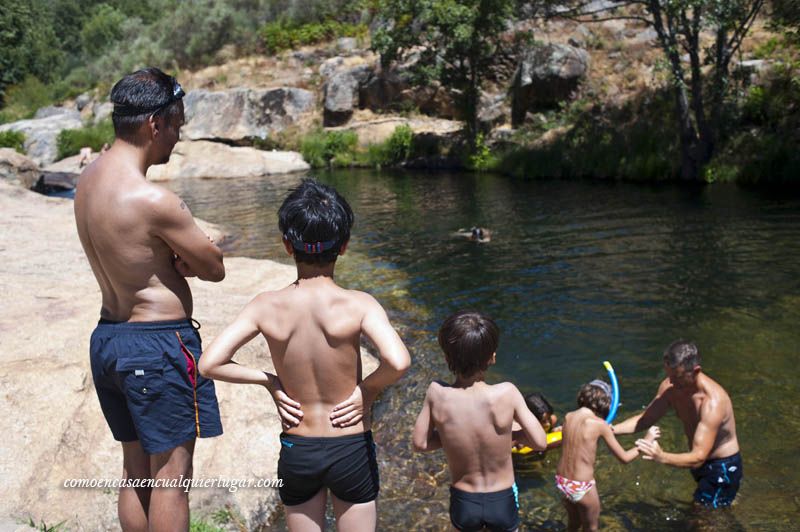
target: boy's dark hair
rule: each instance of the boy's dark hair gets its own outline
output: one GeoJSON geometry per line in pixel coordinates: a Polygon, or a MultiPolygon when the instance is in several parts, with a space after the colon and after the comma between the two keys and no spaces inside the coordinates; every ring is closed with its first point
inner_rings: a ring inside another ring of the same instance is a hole
{"type": "Polygon", "coordinates": [[[335,262],[343,245],[349,240],[354,218],[353,213],[348,203],[333,187],[320,183],[314,179],[304,179],[298,187],[290,191],[279,210],[279,226],[284,238],[293,245],[295,262],[320,265],[335,262]]]}
{"type": "Polygon", "coordinates": [[[150,67],[135,72],[124,77],[115,84],[111,92],[110,99],[114,106],[112,118],[116,137],[135,145],[141,145],[142,139],[138,138],[137,134],[142,124],[146,122],[151,115],[162,115],[171,123],[178,116],[180,108],[180,101],[185,93],[175,78],[166,74],[158,68],[150,67]]]}
{"type": "Polygon", "coordinates": [[[552,406],[545,397],[544,395],[538,392],[534,392],[525,396],[525,401],[528,408],[540,422],[545,417],[549,423],[550,417],[554,411],[552,406]]]}
{"type": "Polygon", "coordinates": [[[586,407],[593,411],[597,416],[605,419],[610,409],[611,399],[611,394],[604,388],[591,383],[588,383],[583,385],[579,391],[577,398],[578,407],[586,407]]]}
{"type": "Polygon", "coordinates": [[[700,365],[701,360],[699,350],[693,342],[680,339],[673,342],[665,349],[663,357],[666,364],[671,368],[683,367],[687,371],[692,371],[694,367],[700,365]]]}
{"type": "Polygon", "coordinates": [[[438,341],[444,353],[449,369],[458,376],[469,377],[488,368],[489,363],[499,344],[499,330],[496,324],[492,319],[477,311],[459,311],[446,319],[439,330],[438,341]]]}

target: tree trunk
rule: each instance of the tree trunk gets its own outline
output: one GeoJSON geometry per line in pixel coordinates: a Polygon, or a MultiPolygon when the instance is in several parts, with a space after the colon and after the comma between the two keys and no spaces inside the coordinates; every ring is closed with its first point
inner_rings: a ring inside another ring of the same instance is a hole
{"type": "Polygon", "coordinates": [[[657,33],[662,47],[669,61],[675,97],[681,152],[681,168],[680,175],[683,180],[697,180],[699,176],[699,169],[696,157],[697,153],[697,134],[691,119],[689,101],[685,81],[685,77],[680,57],[678,52],[679,48],[671,14],[663,11],[659,0],[652,0],[647,4],[652,15],[653,26],[657,33]],[[666,26],[662,17],[663,15],[667,21],[666,26]]]}

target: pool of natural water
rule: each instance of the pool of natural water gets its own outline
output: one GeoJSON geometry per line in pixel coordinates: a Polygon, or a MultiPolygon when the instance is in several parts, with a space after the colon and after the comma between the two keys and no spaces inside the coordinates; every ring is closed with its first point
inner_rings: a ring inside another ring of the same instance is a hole
{"type": "MultiPolygon", "coordinates": [[[[728,186],[643,185],[601,182],[521,181],[490,175],[340,171],[317,174],[322,181],[334,185],[348,199],[357,217],[350,247],[336,268],[340,284],[372,293],[383,303],[412,354],[414,366],[407,377],[383,396],[375,408],[382,486],[379,508],[381,530],[445,529],[448,525],[448,475],[442,452],[421,456],[411,452],[410,431],[430,380],[449,377],[435,334],[446,315],[467,306],[493,315],[501,329],[501,342],[489,381],[512,380],[524,393],[540,390],[551,400],[560,416],[572,408],[580,384],[605,374],[601,361],[611,360],[619,377],[622,401],[619,418],[636,413],[651,399],[662,377],[661,352],[670,341],[682,337],[698,342],[706,371],[728,389],[734,405],[746,476],[733,509],[714,513],[693,511],[690,502],[694,484],[688,472],[640,460],[623,467],[605,449],[599,450],[596,475],[603,508],[601,527],[612,530],[793,530],[800,506],[795,486],[800,468],[800,386],[800,196],[728,186]],[[491,243],[477,244],[453,233],[478,224],[493,230],[491,243]]],[[[222,225],[237,236],[226,249],[231,254],[289,262],[280,243],[276,212],[287,190],[299,182],[301,175],[230,180],[179,180],[170,183],[199,217],[222,225]]],[[[551,482],[559,452],[553,450],[542,460],[517,464],[523,530],[564,530],[565,515],[551,482]]],[[[662,420],[662,447],[677,452],[686,449],[686,441],[673,414],[662,420]]],[[[624,436],[622,445],[631,446],[635,437],[624,436]]]]}

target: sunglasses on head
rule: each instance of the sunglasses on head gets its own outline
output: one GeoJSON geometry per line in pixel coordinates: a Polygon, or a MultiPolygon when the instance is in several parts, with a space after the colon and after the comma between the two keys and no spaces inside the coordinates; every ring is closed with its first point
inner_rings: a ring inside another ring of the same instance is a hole
{"type": "Polygon", "coordinates": [[[174,78],[172,78],[172,94],[166,102],[157,106],[149,107],[138,107],[130,105],[120,104],[115,104],[113,113],[119,116],[136,116],[145,114],[154,115],[171,104],[181,99],[185,96],[185,92],[178,81],[174,78]]]}

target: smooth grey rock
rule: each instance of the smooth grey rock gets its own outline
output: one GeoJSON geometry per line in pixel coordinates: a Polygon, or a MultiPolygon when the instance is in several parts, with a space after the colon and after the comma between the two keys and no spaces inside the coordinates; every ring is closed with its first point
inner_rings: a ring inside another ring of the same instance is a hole
{"type": "Polygon", "coordinates": [[[75,104],[78,110],[81,111],[88,105],[92,102],[93,97],[91,92],[85,92],[78,96],[75,101],[75,104]]]}
{"type": "Polygon", "coordinates": [[[26,153],[32,160],[41,165],[48,164],[56,160],[57,154],[57,138],[60,132],[66,129],[77,129],[83,126],[79,112],[75,110],[65,110],[61,113],[43,118],[18,121],[6,124],[0,126],[0,132],[12,130],[22,132],[25,136],[24,146],[26,153]]]}
{"type": "Polygon", "coordinates": [[[34,161],[27,157],[10,148],[0,148],[0,180],[19,185],[29,189],[36,183],[41,174],[39,167],[34,161]]]}
{"type": "Polygon", "coordinates": [[[336,43],[336,48],[338,52],[349,53],[355,51],[358,47],[357,39],[350,37],[344,37],[338,39],[336,43]]]}
{"type": "Polygon", "coordinates": [[[107,119],[111,119],[111,116],[113,112],[114,105],[110,102],[106,102],[102,103],[95,103],[92,108],[93,115],[92,120],[95,124],[107,119]]]}
{"type": "Polygon", "coordinates": [[[181,131],[183,138],[188,140],[221,139],[237,142],[253,138],[265,138],[286,128],[310,120],[315,106],[315,96],[312,92],[302,89],[286,87],[269,89],[252,89],[240,88],[216,92],[201,90],[190,91],[184,99],[186,122],[181,131]]]}
{"type": "Polygon", "coordinates": [[[205,141],[181,141],[175,147],[167,164],[151,166],[147,174],[148,179],[159,181],[183,178],[231,178],[283,174],[306,171],[311,169],[299,153],[287,151],[266,151],[248,147],[232,147],[221,143],[205,141]]]}
{"type": "Polygon", "coordinates": [[[652,28],[648,28],[644,30],[635,34],[632,40],[636,43],[650,43],[656,41],[658,38],[658,34],[656,30],[652,28]]]}
{"type": "Polygon", "coordinates": [[[61,115],[75,113],[71,110],[63,107],[57,106],[47,106],[38,109],[34,115],[34,119],[48,118],[61,115]]]}
{"type": "Polygon", "coordinates": [[[551,44],[542,46],[534,46],[524,51],[512,87],[512,123],[516,125],[522,123],[528,111],[555,107],[561,102],[569,99],[587,73],[590,62],[589,54],[585,50],[562,44],[551,44]]]}
{"type": "Polygon", "coordinates": [[[334,73],[323,86],[324,109],[323,120],[323,125],[327,127],[341,125],[347,122],[352,115],[353,111],[359,104],[359,89],[362,84],[366,83],[372,74],[373,68],[368,65],[361,65],[354,68],[334,73]]]}

